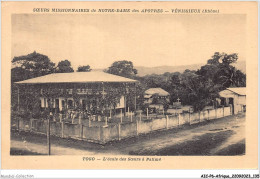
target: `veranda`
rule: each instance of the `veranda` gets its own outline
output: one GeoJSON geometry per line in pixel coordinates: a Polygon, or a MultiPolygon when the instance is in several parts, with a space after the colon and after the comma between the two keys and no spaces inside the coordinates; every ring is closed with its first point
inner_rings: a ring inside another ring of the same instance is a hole
{"type": "Polygon", "coordinates": [[[18,93],[17,98],[17,107],[18,111],[26,111],[32,114],[31,118],[43,119],[47,116],[51,118],[54,121],[63,121],[73,123],[88,123],[88,124],[102,121],[107,122],[112,121],[112,118],[116,118],[120,116],[120,121],[127,117],[130,120],[136,110],[136,81],[131,79],[126,78],[101,72],[82,72],[78,73],[52,74],[16,83],[18,93]]]}

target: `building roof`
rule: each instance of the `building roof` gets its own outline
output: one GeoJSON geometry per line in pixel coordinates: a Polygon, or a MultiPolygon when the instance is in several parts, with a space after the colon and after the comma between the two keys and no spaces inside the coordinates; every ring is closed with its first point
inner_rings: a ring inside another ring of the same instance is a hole
{"type": "Polygon", "coordinates": [[[151,88],[145,91],[146,96],[147,95],[151,95],[158,94],[160,96],[169,96],[169,93],[161,88],[151,88]]]}
{"type": "Polygon", "coordinates": [[[18,82],[15,83],[20,84],[36,84],[55,83],[93,83],[106,82],[115,83],[119,82],[123,83],[123,82],[127,83],[136,82],[138,81],[127,78],[98,71],[94,71],[92,72],[83,72],[63,73],[55,73],[43,76],[30,79],[18,82]]]}
{"type": "Polygon", "coordinates": [[[144,98],[149,98],[153,95],[144,95],[144,98]]]}
{"type": "Polygon", "coordinates": [[[238,87],[236,88],[227,88],[227,90],[231,91],[239,95],[246,95],[246,87],[238,87]]]}

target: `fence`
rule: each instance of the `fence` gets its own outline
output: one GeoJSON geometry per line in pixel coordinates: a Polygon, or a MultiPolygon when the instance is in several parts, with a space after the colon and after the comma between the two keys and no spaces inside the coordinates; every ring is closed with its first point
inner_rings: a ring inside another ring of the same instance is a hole
{"type": "MultiPolygon", "coordinates": [[[[110,141],[122,139],[152,132],[158,130],[165,130],[181,126],[187,124],[194,124],[219,118],[231,115],[232,113],[231,107],[225,107],[221,108],[213,109],[197,112],[198,113],[183,113],[175,115],[166,115],[165,117],[157,119],[140,120],[136,120],[132,122],[113,124],[101,126],[91,126],[83,124],[72,124],[64,121],[62,122],[54,121],[50,123],[50,129],[51,135],[53,135],[64,138],[73,138],[101,143],[106,143],[110,141]]],[[[19,119],[12,123],[12,128],[24,131],[29,131],[39,133],[46,134],[47,125],[47,121],[34,119],[28,120],[19,119]]]]}

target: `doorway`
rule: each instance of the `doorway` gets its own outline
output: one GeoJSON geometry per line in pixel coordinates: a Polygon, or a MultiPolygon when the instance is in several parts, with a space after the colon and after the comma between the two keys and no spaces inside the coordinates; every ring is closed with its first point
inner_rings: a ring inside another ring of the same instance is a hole
{"type": "Polygon", "coordinates": [[[233,106],[232,107],[232,114],[234,114],[234,98],[229,98],[229,105],[233,106]]]}
{"type": "Polygon", "coordinates": [[[86,100],[82,100],[82,109],[85,110],[86,110],[86,100]]]}
{"type": "Polygon", "coordinates": [[[56,112],[59,112],[59,99],[55,99],[55,108],[56,112]]]}

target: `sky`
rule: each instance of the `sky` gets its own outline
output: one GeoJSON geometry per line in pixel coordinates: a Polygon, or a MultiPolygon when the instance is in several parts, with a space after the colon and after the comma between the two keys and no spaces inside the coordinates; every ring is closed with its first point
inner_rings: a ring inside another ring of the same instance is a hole
{"type": "Polygon", "coordinates": [[[74,69],[81,65],[90,65],[92,69],[108,68],[114,61],[123,60],[128,60],[133,62],[134,66],[143,66],[147,67],[164,66],[174,66],[206,63],[215,52],[238,53],[240,60],[245,60],[246,54],[246,16],[233,14],[225,15],[200,15],[146,14],[100,14],[96,15],[64,14],[16,14],[12,16],[12,58],[16,56],[26,55],[34,51],[48,56],[56,65],[59,61],[67,59],[71,62],[74,69]]]}

